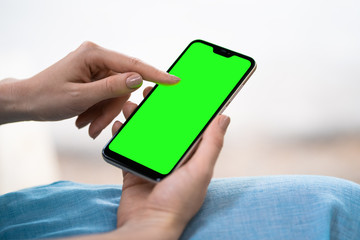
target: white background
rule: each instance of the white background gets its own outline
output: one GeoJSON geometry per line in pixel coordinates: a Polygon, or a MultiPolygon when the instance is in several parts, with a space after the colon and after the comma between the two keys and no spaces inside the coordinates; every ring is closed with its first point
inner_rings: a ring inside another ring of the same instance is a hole
{"type": "MultiPolygon", "coordinates": [[[[63,1],[28,1],[0,0],[0,78],[13,77],[21,79],[30,77],[57,61],[76,48],[85,40],[89,40],[107,48],[137,57],[165,71],[191,40],[200,38],[253,57],[258,65],[257,71],[225,112],[233,119],[228,132],[224,151],[236,156],[237,146],[241,144],[255,144],[259,141],[282,140],[331,136],[345,133],[360,134],[360,2],[347,0],[341,1],[265,1],[196,1],[63,1]]],[[[0,144],[5,145],[9,135],[21,136],[28,126],[40,128],[48,148],[54,148],[55,152],[75,152],[80,155],[93,156],[101,161],[101,149],[110,137],[110,129],[106,129],[95,142],[87,136],[87,130],[76,130],[73,119],[60,122],[39,124],[18,123],[1,126],[2,136],[0,144]]],[[[135,94],[134,101],[139,102],[141,98],[135,94]]],[[[32,157],[27,153],[28,162],[32,157]]]]}

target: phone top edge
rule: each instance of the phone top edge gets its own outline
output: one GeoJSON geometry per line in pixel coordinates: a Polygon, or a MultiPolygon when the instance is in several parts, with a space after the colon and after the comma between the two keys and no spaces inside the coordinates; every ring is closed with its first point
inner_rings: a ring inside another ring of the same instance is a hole
{"type": "Polygon", "coordinates": [[[251,65],[251,67],[255,67],[256,69],[256,64],[255,60],[251,57],[235,51],[229,49],[209,42],[201,39],[196,39],[192,41],[191,41],[188,45],[184,51],[188,49],[192,44],[197,42],[202,43],[203,43],[214,48],[217,48],[222,49],[244,58],[250,61],[251,65]]]}
{"type": "Polygon", "coordinates": [[[222,49],[228,52],[230,52],[234,55],[236,55],[245,59],[249,60],[250,62],[251,67],[249,68],[256,68],[256,63],[254,59],[253,58],[243,54],[229,49],[209,42],[201,39],[195,39],[190,42],[176,59],[172,64],[167,71],[168,72],[172,71],[171,70],[178,61],[190,47],[193,44],[199,42],[197,43],[202,43],[206,45],[210,46],[214,49],[222,49]]]}

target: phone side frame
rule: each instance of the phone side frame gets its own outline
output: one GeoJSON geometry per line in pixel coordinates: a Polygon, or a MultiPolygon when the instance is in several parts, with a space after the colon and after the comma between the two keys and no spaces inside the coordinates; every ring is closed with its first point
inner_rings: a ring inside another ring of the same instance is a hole
{"type": "MultiPolygon", "coordinates": [[[[225,110],[227,107],[240,91],[255,71],[257,67],[256,61],[255,64],[252,70],[250,71],[248,75],[239,86],[236,90],[230,97],[223,106],[220,110],[215,116],[215,117],[222,114],[225,110]]],[[[202,136],[206,130],[206,128],[201,134],[196,141],[190,148],[183,158],[179,162],[176,166],[170,173],[185,164],[196,151],[196,150],[202,139],[202,136]]],[[[206,127],[207,128],[209,125],[206,127]]]]}

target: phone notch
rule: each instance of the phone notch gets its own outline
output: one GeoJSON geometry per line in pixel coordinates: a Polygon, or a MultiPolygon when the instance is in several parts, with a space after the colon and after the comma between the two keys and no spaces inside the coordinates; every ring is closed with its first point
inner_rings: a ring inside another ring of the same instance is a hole
{"type": "Polygon", "coordinates": [[[228,58],[234,55],[234,52],[231,51],[227,49],[221,47],[215,46],[213,46],[213,52],[220,55],[225,57],[228,58]]]}

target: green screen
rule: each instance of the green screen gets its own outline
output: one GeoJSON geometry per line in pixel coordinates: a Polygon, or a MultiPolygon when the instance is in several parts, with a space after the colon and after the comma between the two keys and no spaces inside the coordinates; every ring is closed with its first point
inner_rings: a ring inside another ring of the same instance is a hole
{"type": "Polygon", "coordinates": [[[189,147],[242,77],[251,66],[251,61],[234,55],[228,58],[214,53],[212,47],[200,42],[194,42],[173,67],[169,73],[180,77],[181,81],[176,85],[171,86],[159,85],[122,129],[109,145],[110,150],[162,174],[168,174],[174,167],[189,147]]]}

